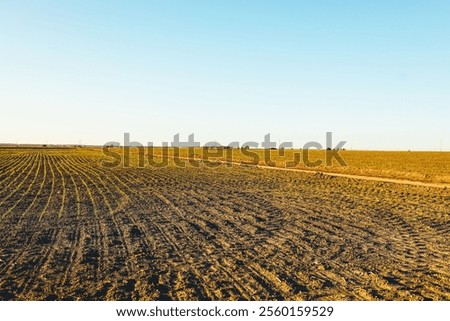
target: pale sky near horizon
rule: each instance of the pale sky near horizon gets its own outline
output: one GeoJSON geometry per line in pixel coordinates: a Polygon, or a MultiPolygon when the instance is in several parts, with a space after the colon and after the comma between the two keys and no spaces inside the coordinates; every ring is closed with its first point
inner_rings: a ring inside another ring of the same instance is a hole
{"type": "Polygon", "coordinates": [[[123,141],[123,132],[130,132],[132,139],[143,143],[169,141],[179,132],[182,140],[192,133],[201,144],[214,139],[223,144],[235,141],[262,141],[265,134],[270,133],[274,141],[292,141],[297,148],[312,140],[325,144],[325,132],[332,131],[336,140],[348,140],[346,148],[390,150],[440,150],[450,150],[450,1],[125,1],[22,1],[0,0],[0,102],[1,120],[0,143],[66,143],[101,144],[111,141],[123,141]]]}

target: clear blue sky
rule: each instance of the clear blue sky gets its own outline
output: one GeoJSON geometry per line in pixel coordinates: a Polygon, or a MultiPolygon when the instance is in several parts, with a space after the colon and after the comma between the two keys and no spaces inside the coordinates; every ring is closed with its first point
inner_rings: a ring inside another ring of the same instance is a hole
{"type": "Polygon", "coordinates": [[[362,149],[439,150],[441,138],[445,149],[450,149],[450,1],[444,1],[112,1],[2,1],[0,5],[0,103],[1,119],[0,142],[19,143],[70,143],[101,144],[113,140],[122,141],[123,132],[130,132],[133,140],[158,142],[170,140],[177,132],[182,138],[194,133],[203,144],[212,139],[221,142],[262,140],[264,134],[271,133],[274,140],[293,141],[298,147],[310,140],[324,141],[326,131],[333,131],[335,139],[350,141],[347,148],[362,149]]]}

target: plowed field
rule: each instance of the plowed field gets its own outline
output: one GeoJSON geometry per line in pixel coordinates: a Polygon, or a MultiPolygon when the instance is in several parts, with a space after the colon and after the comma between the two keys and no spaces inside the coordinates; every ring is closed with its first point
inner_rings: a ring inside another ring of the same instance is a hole
{"type": "Polygon", "coordinates": [[[101,165],[102,153],[94,150],[16,150],[0,151],[0,300],[340,300],[450,300],[450,189],[397,184],[290,171],[280,171],[244,166],[221,167],[106,168],[101,165]]]}

